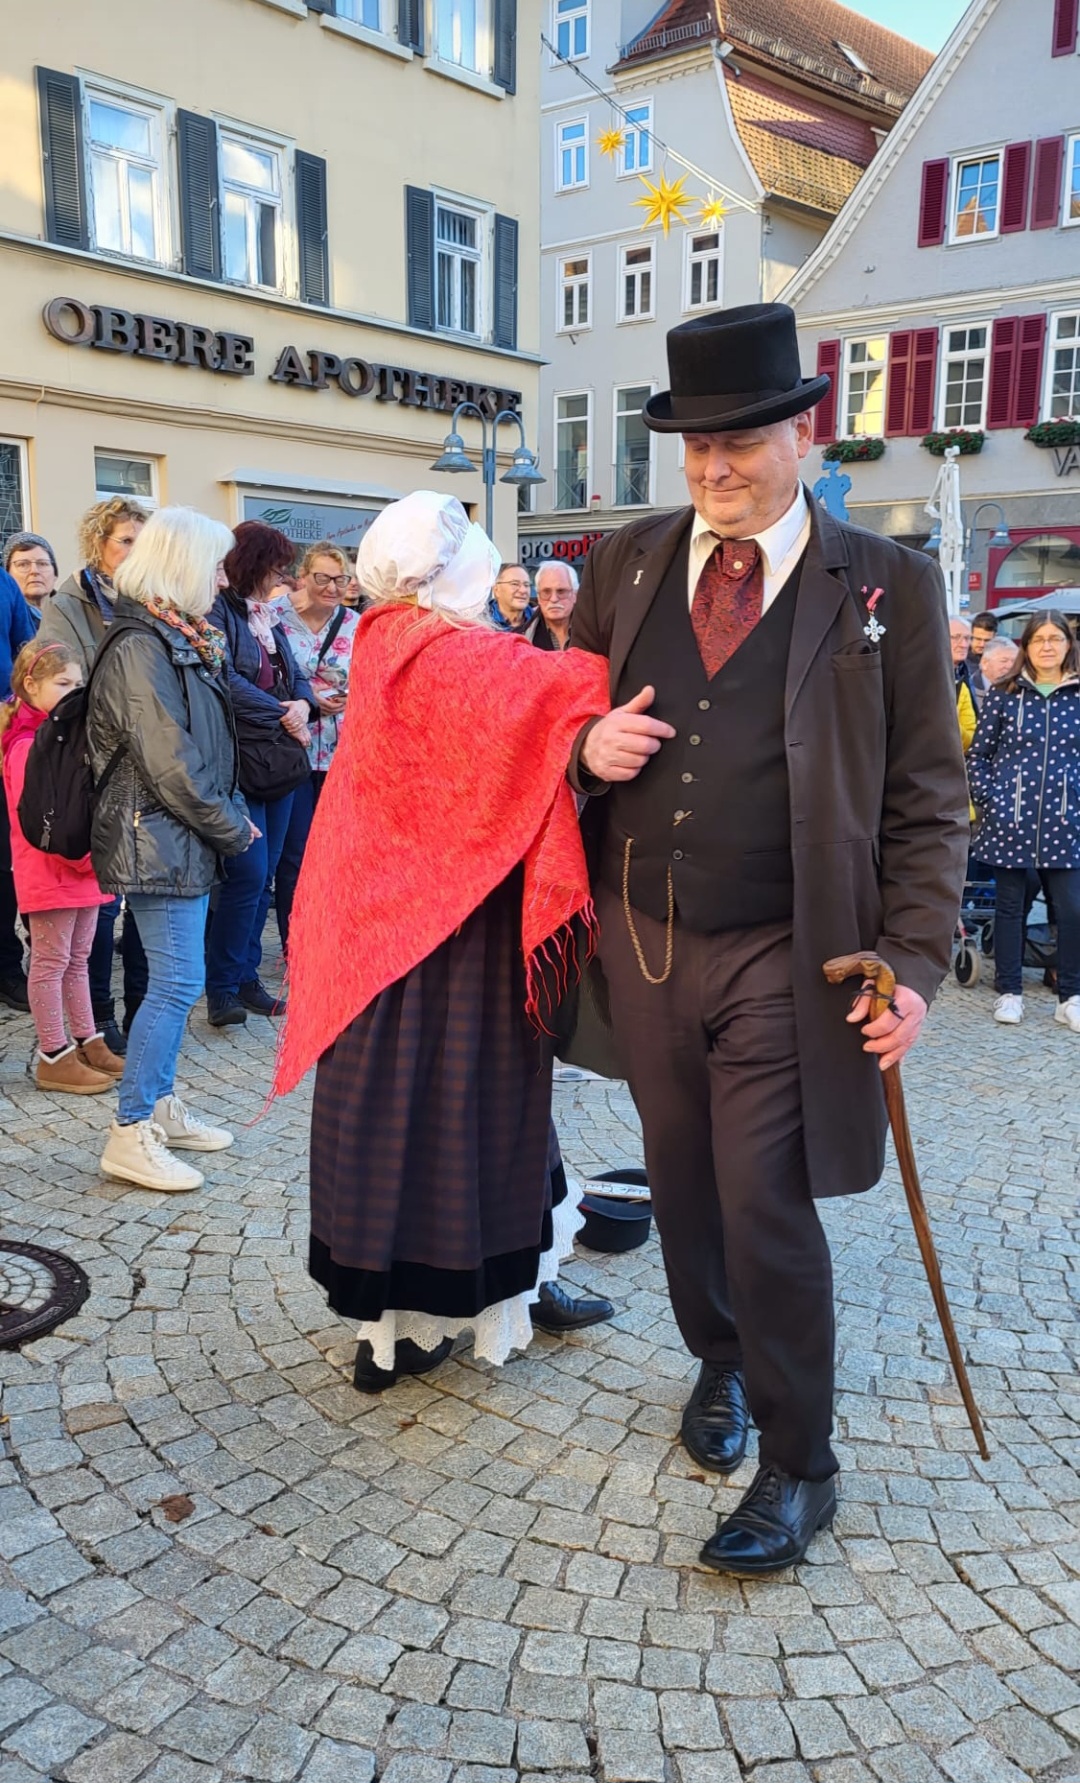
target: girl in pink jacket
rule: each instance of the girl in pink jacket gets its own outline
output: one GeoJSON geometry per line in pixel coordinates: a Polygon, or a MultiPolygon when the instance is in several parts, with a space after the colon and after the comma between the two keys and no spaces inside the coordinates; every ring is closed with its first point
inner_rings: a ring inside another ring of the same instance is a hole
{"type": "Polygon", "coordinates": [[[12,862],[18,907],[29,923],[32,948],[27,991],[39,1042],[35,1077],[39,1088],[73,1094],[99,1094],[114,1086],[123,1072],[123,1060],[109,1050],[94,1023],[87,966],[100,906],[108,900],[95,879],[89,855],[76,862],[37,849],[25,838],[18,820],[18,806],[33,738],[59,700],[83,683],[78,656],[65,644],[33,641],[23,646],[12,669],[13,697],[0,708],[0,750],[3,760],[3,779],[11,821],[12,862]],[[68,1039],[65,1016],[74,1038],[68,1039]]]}

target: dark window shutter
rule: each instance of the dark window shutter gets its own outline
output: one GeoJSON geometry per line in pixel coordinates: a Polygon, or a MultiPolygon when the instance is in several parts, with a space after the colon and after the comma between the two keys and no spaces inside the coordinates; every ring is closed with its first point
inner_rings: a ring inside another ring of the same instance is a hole
{"type": "Polygon", "coordinates": [[[1031,142],[1018,142],[1007,145],[1004,152],[1000,230],[1002,234],[1022,231],[1026,229],[1032,148],[1031,142]]]}
{"type": "Polygon", "coordinates": [[[1042,389],[1043,359],[1047,322],[1045,312],[1020,318],[1016,354],[1011,418],[1012,426],[1028,428],[1038,420],[1042,389]]]}
{"type": "Polygon", "coordinates": [[[1078,20],[1080,13],[1077,0],[1055,0],[1052,42],[1052,53],[1055,57],[1074,54],[1077,48],[1078,30],[1078,20]]]}
{"type": "Polygon", "coordinates": [[[939,245],[944,241],[948,187],[949,163],[947,159],[927,161],[923,164],[918,225],[918,247],[939,245]]]}
{"type": "Polygon", "coordinates": [[[496,214],[494,232],[494,262],[493,345],[516,351],[517,343],[518,255],[518,225],[517,220],[496,214]]]}
{"type": "Polygon", "coordinates": [[[220,212],[217,129],[214,120],[180,109],[177,114],[181,231],[183,267],[187,275],[216,280],[221,278],[220,212]]]}
{"type": "Polygon", "coordinates": [[[407,320],[410,326],[433,331],[435,324],[434,269],[434,198],[432,192],[406,186],[407,320]]]}
{"type": "Polygon", "coordinates": [[[86,250],[89,246],[89,234],[80,86],[76,76],[40,67],[36,69],[39,104],[45,200],[45,226],[47,239],[59,245],[86,250]]]}
{"type": "Polygon", "coordinates": [[[299,248],[300,299],[311,304],[325,305],[329,304],[329,269],[327,215],[327,165],[324,159],[299,150],[295,154],[298,241],[299,248]]]}
{"type": "Polygon", "coordinates": [[[814,410],[814,443],[827,444],[835,440],[838,399],[838,378],[841,344],[839,339],[819,341],[817,357],[817,375],[828,374],[832,380],[830,389],[814,410]]]}
{"type": "Polygon", "coordinates": [[[915,436],[926,435],[934,426],[938,340],[938,332],[936,328],[914,330],[912,345],[912,361],[908,423],[908,434],[915,436]]]}
{"type": "Polygon", "coordinates": [[[1061,206],[1061,183],[1064,154],[1064,137],[1058,136],[1037,141],[1035,146],[1030,228],[1037,229],[1056,227],[1060,220],[1061,206]]]}
{"type": "Polygon", "coordinates": [[[904,435],[907,430],[908,398],[911,363],[911,330],[892,332],[889,342],[885,417],[885,432],[887,436],[904,435]]]}
{"type": "Polygon", "coordinates": [[[989,429],[1003,428],[1011,425],[1019,320],[1016,316],[1000,318],[994,322],[991,341],[986,424],[989,429]]]}
{"type": "Polygon", "coordinates": [[[492,76],[494,82],[511,95],[516,91],[517,0],[495,0],[494,11],[494,46],[492,76]]]}
{"type": "Polygon", "coordinates": [[[420,53],[423,53],[423,0],[398,0],[398,13],[397,36],[402,45],[420,53]]]}

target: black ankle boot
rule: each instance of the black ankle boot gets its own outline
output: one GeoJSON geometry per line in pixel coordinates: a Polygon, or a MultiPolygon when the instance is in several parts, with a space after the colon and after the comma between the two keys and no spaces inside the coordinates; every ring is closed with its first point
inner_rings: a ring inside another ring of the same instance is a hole
{"type": "Polygon", "coordinates": [[[209,1024],[217,1028],[233,1025],[242,1025],[246,1023],[247,1013],[243,1005],[235,995],[229,992],[217,994],[207,992],[207,1013],[209,1024]]]}
{"type": "Polygon", "coordinates": [[[425,1374],[437,1367],[450,1354],[453,1339],[447,1337],[433,1351],[425,1351],[411,1340],[406,1339],[396,1342],[394,1367],[388,1370],[377,1367],[373,1361],[372,1345],[362,1341],[358,1346],[354,1371],[354,1387],[359,1391],[370,1394],[379,1393],[393,1386],[399,1378],[425,1374]]]}

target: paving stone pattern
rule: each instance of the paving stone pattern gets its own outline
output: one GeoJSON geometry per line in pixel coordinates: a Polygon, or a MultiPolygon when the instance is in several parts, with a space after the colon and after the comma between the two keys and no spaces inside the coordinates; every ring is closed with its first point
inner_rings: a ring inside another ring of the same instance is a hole
{"type": "MultiPolygon", "coordinates": [[[[824,1207],[838,1277],[840,1514],[804,1565],[772,1582],[741,1585],[697,1568],[698,1548],[753,1474],[752,1459],[729,1484],[702,1475],[674,1441],[692,1370],[671,1317],[657,1244],[619,1259],[580,1254],[566,1276],[617,1301],[615,1322],[562,1342],[543,1336],[501,1372],[475,1365],[467,1348],[431,1378],[370,1400],[350,1387],[354,1338],[305,1273],[307,1091],[275,1106],[258,1125],[272,1050],[268,1023],[215,1034],[194,1014],[180,1067],[196,1107],[237,1130],[236,1149],[208,1162],[205,1191],[169,1198],[107,1184],[95,1171],[111,1099],[53,1100],[28,1080],[29,1022],[0,1014],[0,1216],[6,1236],[62,1247],[89,1271],[93,1294],[78,1318],[20,1352],[0,1352],[0,1783],[293,1783],[1001,1783],[1080,1781],[1080,1393],[1075,1366],[1080,1273],[1076,1107],[1080,1044],[1051,1020],[1051,999],[1033,983],[1022,1029],[995,1027],[988,991],[947,988],[907,1074],[912,1121],[946,1278],[994,1453],[980,1463],[951,1381],[893,1165],[872,1195],[824,1207]]],[[[579,1175],[640,1160],[640,1132],[623,1086],[583,1081],[556,1088],[556,1113],[568,1160],[579,1175]]]]}

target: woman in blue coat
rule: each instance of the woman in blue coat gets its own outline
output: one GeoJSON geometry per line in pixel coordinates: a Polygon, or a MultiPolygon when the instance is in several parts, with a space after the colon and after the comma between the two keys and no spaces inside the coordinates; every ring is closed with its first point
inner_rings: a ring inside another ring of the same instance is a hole
{"type": "Polygon", "coordinates": [[[1058,938],[1058,1003],[1054,1019],[1080,1035],[1080,655],[1065,618],[1055,611],[1031,618],[1022,634],[1016,674],[987,692],[967,762],[971,792],[981,814],[975,845],[978,856],[993,866],[996,880],[995,953],[998,996],[994,1012],[996,1020],[1014,1025],[1023,1019],[1022,963],[1027,871],[1039,868],[1056,910],[1058,938]]]}

